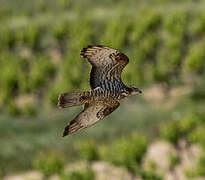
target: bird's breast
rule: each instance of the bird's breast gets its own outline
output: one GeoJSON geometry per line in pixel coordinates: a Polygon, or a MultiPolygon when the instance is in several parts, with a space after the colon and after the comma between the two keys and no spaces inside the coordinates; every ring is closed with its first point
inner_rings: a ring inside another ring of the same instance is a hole
{"type": "Polygon", "coordinates": [[[113,97],[115,99],[119,99],[117,100],[121,99],[121,95],[125,88],[125,86],[121,81],[113,80],[106,80],[106,78],[103,82],[102,80],[100,86],[102,88],[103,92],[102,92],[104,97],[113,97]]]}

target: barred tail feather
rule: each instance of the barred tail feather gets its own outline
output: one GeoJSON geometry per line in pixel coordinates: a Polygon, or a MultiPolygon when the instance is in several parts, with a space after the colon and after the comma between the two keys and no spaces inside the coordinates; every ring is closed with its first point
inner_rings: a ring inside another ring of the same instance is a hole
{"type": "Polygon", "coordinates": [[[85,103],[85,99],[86,99],[83,95],[83,93],[63,93],[62,95],[61,93],[58,99],[58,106],[59,108],[63,108],[75,106],[81,105],[85,103]]]}

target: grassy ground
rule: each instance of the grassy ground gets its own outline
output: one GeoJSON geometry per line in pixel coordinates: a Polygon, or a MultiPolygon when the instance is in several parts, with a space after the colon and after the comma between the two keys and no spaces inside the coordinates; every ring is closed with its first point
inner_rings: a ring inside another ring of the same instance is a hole
{"type": "Polygon", "coordinates": [[[125,100],[121,103],[122,105],[110,116],[92,127],[71,135],[65,138],[61,137],[65,125],[80,111],[81,107],[74,107],[69,109],[61,110],[54,109],[53,111],[48,110],[34,118],[28,118],[24,117],[18,118],[13,118],[1,115],[0,118],[0,142],[1,146],[0,157],[0,166],[3,171],[11,172],[32,168],[32,162],[36,155],[42,152],[56,152],[61,154],[68,159],[72,161],[79,158],[75,149],[75,144],[81,141],[90,139],[95,141],[99,144],[108,144],[121,137],[125,137],[133,132],[139,133],[151,140],[159,136],[159,129],[161,124],[177,118],[179,119],[184,114],[190,111],[191,107],[193,107],[193,103],[189,103],[189,101],[177,101],[175,105],[165,107],[163,104],[167,104],[171,99],[164,100],[157,106],[153,106],[152,103],[146,100],[142,97],[134,97],[131,99],[125,100]]]}

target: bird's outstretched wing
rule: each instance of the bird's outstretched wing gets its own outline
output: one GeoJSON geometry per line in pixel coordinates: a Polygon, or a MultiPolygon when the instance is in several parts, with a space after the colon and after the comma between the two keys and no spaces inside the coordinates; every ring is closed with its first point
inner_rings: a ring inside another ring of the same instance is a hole
{"type": "Polygon", "coordinates": [[[117,101],[112,100],[114,101],[108,105],[108,104],[101,102],[94,102],[85,104],[84,109],[68,124],[65,128],[63,135],[63,137],[70,134],[80,130],[88,127],[94,124],[105,117],[106,116],[113,112],[113,111],[119,107],[120,103],[117,101]]]}
{"type": "Polygon", "coordinates": [[[81,52],[81,56],[85,58],[89,61],[92,66],[91,72],[90,75],[90,83],[91,89],[93,89],[99,86],[100,86],[100,82],[102,82],[106,79],[110,80],[108,79],[114,78],[119,81],[121,81],[121,73],[124,67],[128,64],[129,60],[129,58],[124,54],[117,50],[107,47],[99,45],[95,46],[88,46],[87,48],[83,48],[81,52]]]}

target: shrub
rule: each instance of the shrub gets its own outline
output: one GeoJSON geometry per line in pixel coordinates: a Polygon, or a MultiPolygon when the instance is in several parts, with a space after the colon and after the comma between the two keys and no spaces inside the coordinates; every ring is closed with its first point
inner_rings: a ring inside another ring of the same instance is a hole
{"type": "Polygon", "coordinates": [[[4,37],[5,44],[8,45],[5,47],[8,47],[10,49],[14,48],[15,45],[17,41],[16,37],[15,32],[12,28],[9,27],[8,29],[5,29],[4,33],[5,33],[3,37],[4,37]]]}
{"type": "Polygon", "coordinates": [[[72,43],[69,44],[68,47],[68,55],[71,51],[70,52],[69,50],[72,50],[75,56],[77,55],[74,53],[79,53],[79,50],[83,47],[84,47],[91,43],[92,36],[92,32],[91,23],[90,19],[86,17],[82,18],[84,19],[79,19],[79,21],[73,22],[69,29],[69,39],[72,43]],[[74,38],[77,37],[79,38],[74,38]],[[77,49],[78,51],[76,51],[77,49]]]}
{"type": "Polygon", "coordinates": [[[61,7],[66,9],[70,7],[71,5],[71,1],[69,0],[60,0],[59,3],[61,7]]]}
{"type": "Polygon", "coordinates": [[[150,33],[148,36],[147,34],[145,38],[144,36],[144,38],[140,43],[138,49],[139,47],[140,51],[143,51],[140,53],[143,53],[145,58],[143,59],[150,62],[155,60],[154,59],[154,58],[157,47],[159,43],[159,39],[157,33],[156,34],[154,33],[150,33]]]}
{"type": "Polygon", "coordinates": [[[205,138],[203,134],[204,134],[205,126],[203,125],[204,126],[199,126],[194,129],[189,135],[188,138],[190,142],[194,143],[198,143],[204,147],[205,147],[205,138]]]}
{"type": "Polygon", "coordinates": [[[97,147],[97,144],[93,141],[89,140],[91,141],[86,141],[78,142],[77,146],[76,147],[79,153],[80,157],[81,157],[86,160],[88,161],[92,161],[100,159],[99,158],[97,147]]]}
{"type": "Polygon", "coordinates": [[[139,171],[139,175],[141,176],[143,180],[161,180],[163,179],[162,174],[161,176],[158,172],[157,174],[157,166],[155,162],[151,161],[150,160],[147,168],[145,171],[144,169],[139,171]]]}
{"type": "Polygon", "coordinates": [[[115,165],[125,166],[129,171],[136,173],[139,171],[139,165],[146,151],[147,146],[147,142],[145,138],[144,137],[137,134],[135,134],[130,137],[123,138],[114,142],[111,147],[107,147],[102,148],[101,154],[101,158],[114,164],[115,165]]]}
{"type": "Polygon", "coordinates": [[[163,177],[159,175],[154,171],[143,171],[142,173],[141,171],[141,176],[143,179],[144,180],[163,180],[163,177]]]}
{"type": "MultiPolygon", "coordinates": [[[[199,126],[200,127],[203,128],[205,120],[203,113],[196,112],[193,112],[186,114],[183,118],[177,121],[176,120],[165,124],[162,128],[161,131],[161,136],[165,139],[174,144],[177,145],[178,141],[180,138],[184,138],[190,142],[197,141],[197,134],[200,132],[204,132],[202,131],[198,131],[199,126]]],[[[200,134],[199,137],[201,137],[200,134]]]]}
{"type": "MultiPolygon", "coordinates": [[[[52,32],[53,36],[60,42],[61,42],[68,37],[69,30],[69,26],[68,22],[64,20],[65,21],[60,22],[59,21],[57,25],[53,27],[52,32]]],[[[66,0],[62,0],[60,1],[64,1],[66,0]]]]}
{"type": "Polygon", "coordinates": [[[23,42],[29,47],[34,50],[39,49],[41,44],[41,40],[43,36],[42,35],[42,30],[40,26],[34,23],[29,23],[25,28],[24,34],[23,37],[23,42]]]}
{"type": "Polygon", "coordinates": [[[137,16],[136,17],[136,22],[134,23],[135,25],[134,34],[132,38],[133,39],[135,43],[140,44],[140,40],[142,40],[147,34],[151,32],[155,32],[157,30],[161,23],[161,14],[157,12],[152,9],[143,9],[139,15],[137,16]]]}
{"type": "Polygon", "coordinates": [[[170,164],[170,168],[172,169],[177,165],[180,163],[180,158],[179,157],[176,153],[172,153],[168,155],[170,156],[168,157],[170,164]]]}
{"type": "Polygon", "coordinates": [[[11,102],[9,103],[7,109],[8,107],[8,113],[12,116],[17,116],[21,115],[21,110],[19,108],[14,102],[11,102]]]}
{"type": "Polygon", "coordinates": [[[13,58],[9,55],[7,54],[1,57],[0,56],[0,61],[2,61],[0,65],[1,65],[1,69],[2,75],[1,73],[0,80],[1,88],[5,98],[5,101],[10,98],[15,96],[16,95],[17,95],[19,88],[19,77],[18,79],[19,69],[20,67],[17,59],[11,59],[13,58]]]}
{"type": "Polygon", "coordinates": [[[119,49],[124,45],[129,32],[128,32],[130,27],[130,23],[129,21],[124,19],[123,17],[119,17],[119,19],[115,19],[108,21],[104,35],[101,38],[101,44],[104,44],[111,47],[119,49]],[[121,21],[120,30],[119,32],[119,21],[121,21]],[[125,20],[122,20],[123,19],[125,20]],[[116,38],[113,38],[114,37],[116,38]]]}
{"type": "Polygon", "coordinates": [[[188,19],[187,20],[188,16],[188,15],[186,11],[176,11],[172,14],[170,14],[165,18],[164,25],[165,29],[171,34],[173,35],[177,35],[178,37],[179,38],[184,37],[186,32],[188,19]]]}
{"type": "Polygon", "coordinates": [[[95,179],[95,175],[93,171],[91,170],[93,169],[88,168],[84,168],[86,169],[82,169],[81,171],[74,171],[66,174],[62,174],[60,179],[63,180],[93,180],[95,179]]]}
{"type": "Polygon", "coordinates": [[[177,121],[173,121],[169,123],[168,123],[163,126],[162,126],[161,130],[161,134],[162,138],[163,138],[168,141],[176,145],[177,145],[179,139],[179,137],[180,139],[182,134],[179,126],[179,122],[177,121]]]}
{"type": "Polygon", "coordinates": [[[57,173],[57,174],[61,174],[62,171],[64,167],[64,161],[61,156],[60,158],[59,155],[55,154],[51,153],[53,154],[46,153],[48,154],[46,154],[41,153],[37,155],[33,162],[34,168],[35,168],[40,171],[47,177],[57,173]]]}
{"type": "Polygon", "coordinates": [[[205,13],[201,12],[202,13],[199,13],[197,17],[198,17],[194,22],[194,26],[191,28],[194,30],[194,34],[197,35],[203,35],[205,30],[205,13]]]}
{"type": "MultiPolygon", "coordinates": [[[[200,82],[199,84],[195,85],[191,93],[190,94],[190,98],[196,102],[197,100],[197,102],[202,101],[204,101],[205,97],[205,82],[200,82]]],[[[201,78],[205,78],[205,76],[203,77],[201,78]]]]}
{"type": "Polygon", "coordinates": [[[205,66],[205,60],[204,62],[205,56],[204,46],[205,44],[202,42],[194,44],[190,47],[190,48],[187,56],[185,60],[184,69],[184,70],[189,72],[200,73],[204,72],[205,66]]]}
{"type": "Polygon", "coordinates": [[[204,152],[200,157],[197,164],[196,169],[197,175],[200,176],[205,176],[205,157],[204,152]]]}
{"type": "Polygon", "coordinates": [[[181,133],[185,136],[186,136],[199,124],[201,120],[200,119],[200,115],[198,113],[194,112],[190,113],[184,116],[179,122],[179,126],[181,133]]]}
{"type": "Polygon", "coordinates": [[[31,117],[36,116],[37,112],[37,110],[35,106],[36,105],[30,104],[32,103],[28,103],[24,105],[21,109],[23,115],[31,117]]]}
{"type": "Polygon", "coordinates": [[[195,168],[190,169],[186,169],[185,173],[188,178],[204,177],[205,175],[205,158],[204,151],[200,156],[195,167],[195,168]]]}
{"type": "Polygon", "coordinates": [[[176,36],[172,36],[168,38],[165,43],[167,44],[165,45],[167,52],[166,57],[163,57],[168,60],[166,60],[168,64],[167,63],[168,68],[174,68],[172,69],[176,68],[178,70],[180,64],[181,66],[182,58],[182,51],[183,43],[184,43],[182,39],[181,39],[176,36]]]}
{"type": "Polygon", "coordinates": [[[47,95],[48,103],[53,106],[56,107],[58,102],[58,98],[60,94],[61,92],[62,94],[62,89],[54,87],[53,87],[48,91],[47,95]]]}
{"type": "Polygon", "coordinates": [[[42,58],[42,57],[33,62],[32,67],[30,74],[30,87],[31,85],[32,90],[36,90],[43,87],[47,82],[47,81],[53,77],[56,71],[56,68],[54,64],[46,58],[42,58]]]}

